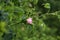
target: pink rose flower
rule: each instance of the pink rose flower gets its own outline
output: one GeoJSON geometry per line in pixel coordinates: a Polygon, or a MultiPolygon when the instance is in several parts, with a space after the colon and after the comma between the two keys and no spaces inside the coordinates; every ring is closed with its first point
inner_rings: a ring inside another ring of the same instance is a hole
{"type": "Polygon", "coordinates": [[[28,24],[32,24],[32,18],[28,18],[27,21],[28,24]]]}

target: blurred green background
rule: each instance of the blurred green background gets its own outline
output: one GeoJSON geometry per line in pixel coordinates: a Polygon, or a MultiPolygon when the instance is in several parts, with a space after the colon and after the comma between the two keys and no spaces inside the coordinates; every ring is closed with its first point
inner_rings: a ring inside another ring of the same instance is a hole
{"type": "Polygon", "coordinates": [[[0,40],[60,40],[60,0],[0,0],[0,40]],[[33,21],[33,24],[28,24],[26,21],[27,17],[28,18],[31,17],[33,21]]]}

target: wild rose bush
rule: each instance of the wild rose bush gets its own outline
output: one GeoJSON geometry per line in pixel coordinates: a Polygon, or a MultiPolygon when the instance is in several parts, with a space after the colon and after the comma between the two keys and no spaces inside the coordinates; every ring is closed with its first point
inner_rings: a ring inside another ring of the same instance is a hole
{"type": "Polygon", "coordinates": [[[60,13],[59,15],[60,11],[60,0],[0,0],[0,40],[60,40],[60,13]]]}

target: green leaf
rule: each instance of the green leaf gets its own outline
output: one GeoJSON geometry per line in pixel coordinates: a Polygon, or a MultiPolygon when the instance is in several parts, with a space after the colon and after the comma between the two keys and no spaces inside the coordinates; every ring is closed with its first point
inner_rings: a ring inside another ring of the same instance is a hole
{"type": "Polygon", "coordinates": [[[36,5],[38,2],[38,0],[33,0],[34,5],[36,5]]]}
{"type": "Polygon", "coordinates": [[[58,15],[59,20],[60,19],[60,15],[58,15]]]}
{"type": "Polygon", "coordinates": [[[0,26],[0,31],[4,32],[8,32],[7,31],[5,27],[7,25],[6,22],[1,21],[0,26]]]}
{"type": "Polygon", "coordinates": [[[0,24],[1,27],[5,27],[6,26],[6,22],[3,22],[3,20],[0,24]]]}
{"type": "Polygon", "coordinates": [[[44,4],[45,9],[46,8],[50,8],[50,4],[49,3],[45,3],[47,4],[44,4]]]}

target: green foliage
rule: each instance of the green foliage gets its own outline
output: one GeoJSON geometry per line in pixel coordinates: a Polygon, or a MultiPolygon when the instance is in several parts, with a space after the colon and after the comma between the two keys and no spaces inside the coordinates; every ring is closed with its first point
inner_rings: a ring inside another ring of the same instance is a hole
{"type": "Polygon", "coordinates": [[[60,40],[60,0],[0,0],[0,40],[60,40]],[[28,18],[32,18],[32,24],[28,24],[27,21],[28,18]]]}
{"type": "Polygon", "coordinates": [[[50,8],[50,4],[48,3],[47,3],[43,6],[46,8],[50,8]]]}

